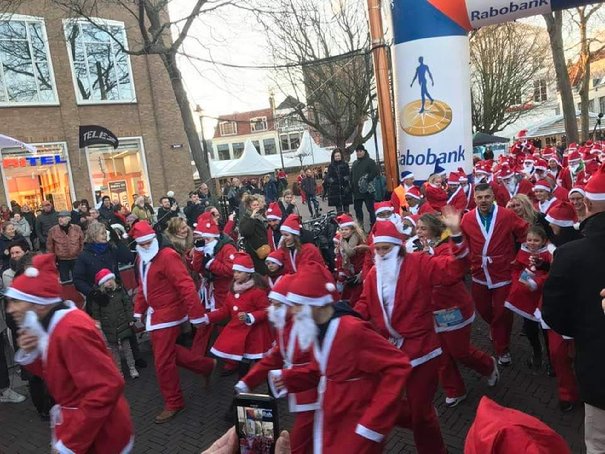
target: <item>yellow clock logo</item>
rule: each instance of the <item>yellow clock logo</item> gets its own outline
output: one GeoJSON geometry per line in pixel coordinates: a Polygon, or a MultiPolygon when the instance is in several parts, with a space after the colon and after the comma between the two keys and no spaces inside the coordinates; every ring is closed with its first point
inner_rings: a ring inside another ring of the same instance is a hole
{"type": "Polygon", "coordinates": [[[423,108],[423,101],[417,100],[406,104],[399,112],[400,126],[407,134],[414,136],[428,136],[439,133],[447,128],[452,123],[452,109],[444,102],[437,100],[431,102],[427,102],[423,108]]]}

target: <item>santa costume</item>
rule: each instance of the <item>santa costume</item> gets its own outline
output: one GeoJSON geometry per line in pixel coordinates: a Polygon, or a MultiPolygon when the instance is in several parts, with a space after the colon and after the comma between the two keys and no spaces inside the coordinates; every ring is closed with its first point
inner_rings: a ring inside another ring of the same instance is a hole
{"type": "Polygon", "coordinates": [[[381,336],[367,323],[360,320],[347,304],[339,303],[333,306],[334,283],[328,271],[318,263],[303,266],[289,289],[287,297],[291,302],[302,307],[295,318],[293,330],[297,334],[302,350],[313,345],[313,356],[309,366],[293,369],[284,369],[270,372],[272,387],[279,396],[284,392],[298,392],[316,388],[318,392],[318,407],[314,415],[313,454],[370,453],[382,453],[387,436],[395,424],[401,404],[401,398],[410,369],[409,358],[381,336]],[[312,307],[320,309],[326,322],[317,327],[312,317],[312,307]],[[279,378],[285,386],[284,390],[274,384],[279,378]]]}
{"type": "MultiPolygon", "coordinates": [[[[261,359],[270,349],[272,345],[272,337],[267,318],[267,309],[269,303],[265,289],[257,287],[251,276],[246,282],[239,284],[234,280],[222,308],[207,314],[204,323],[218,323],[224,320],[230,319],[219,335],[210,351],[214,355],[221,358],[236,361],[261,359]],[[244,312],[246,316],[244,320],[240,320],[239,314],[244,312]]],[[[239,252],[234,257],[232,270],[252,274],[254,273],[254,265],[251,257],[247,253],[239,252]]]]}
{"type": "Polygon", "coordinates": [[[424,197],[418,187],[414,186],[406,192],[406,198],[411,199],[418,201],[418,203],[414,206],[409,205],[408,211],[413,215],[421,215],[427,213],[432,213],[438,211],[427,201],[425,201],[424,197]]]}
{"type": "MultiPolygon", "coordinates": [[[[281,247],[285,254],[286,260],[284,264],[284,273],[287,274],[295,273],[302,264],[313,262],[323,263],[323,258],[318,248],[313,243],[299,243],[289,247],[282,238],[281,243],[281,247]]],[[[301,220],[299,216],[295,214],[290,214],[284,221],[280,227],[282,234],[285,232],[294,236],[299,242],[302,228],[301,220]]]]}
{"type": "Polygon", "coordinates": [[[276,284],[281,280],[284,275],[284,264],[286,261],[286,257],[284,252],[282,248],[271,251],[265,260],[266,263],[270,262],[278,266],[279,270],[275,272],[268,272],[267,279],[270,289],[273,289],[276,284]]]}
{"type": "Polygon", "coordinates": [[[501,206],[506,207],[511,198],[512,197],[518,194],[524,194],[533,199],[533,187],[530,181],[524,178],[518,178],[518,176],[507,164],[501,168],[500,177],[501,182],[497,186],[497,191],[496,195],[497,203],[501,206]]]}
{"type": "Polygon", "coordinates": [[[449,174],[448,181],[448,185],[449,189],[447,202],[446,203],[460,211],[464,211],[467,206],[467,195],[461,185],[461,177],[460,173],[456,171],[449,174]]]}
{"type": "Polygon", "coordinates": [[[148,223],[138,222],[131,228],[130,235],[137,243],[137,263],[140,279],[139,289],[135,300],[134,317],[140,319],[145,315],[145,325],[151,340],[157,379],[164,402],[164,410],[156,417],[155,422],[159,424],[169,421],[184,408],[185,404],[181,389],[177,366],[183,367],[202,375],[210,375],[216,362],[175,343],[181,331],[181,325],[189,321],[195,325],[199,325],[203,319],[205,311],[194,283],[178,253],[170,247],[160,247],[156,234],[148,223]]]}
{"type": "MultiPolygon", "coordinates": [[[[235,386],[237,392],[249,392],[263,383],[267,378],[270,371],[276,369],[295,369],[308,366],[311,360],[311,349],[302,350],[292,332],[293,320],[287,313],[292,304],[286,297],[291,284],[296,277],[295,275],[287,275],[278,281],[269,294],[269,299],[276,303],[282,305],[278,308],[269,308],[271,313],[275,314],[273,323],[277,332],[277,340],[276,344],[267,355],[258,362],[235,386]]],[[[288,396],[289,412],[296,414],[290,437],[291,450],[293,454],[305,454],[312,451],[312,440],[314,412],[317,408],[317,390],[314,388],[300,393],[290,393],[288,396]]]]}
{"type": "Polygon", "coordinates": [[[8,299],[48,307],[49,311],[39,319],[37,313],[30,309],[19,323],[21,328],[38,337],[37,347],[31,351],[18,350],[14,360],[33,374],[43,378],[56,404],[51,410],[52,452],[81,454],[92,453],[128,453],[132,451],[134,440],[132,423],[128,404],[124,396],[124,380],[113,361],[101,333],[92,318],[69,302],[63,302],[61,288],[53,254],[33,256],[32,266],[15,279],[5,294],[8,299]]]}
{"type": "Polygon", "coordinates": [[[404,254],[402,236],[392,223],[384,222],[377,225],[373,245],[385,243],[394,245],[393,249],[384,256],[375,253],[375,264],[364,281],[364,290],[354,309],[365,319],[370,321],[382,336],[406,354],[413,368],[406,387],[407,401],[410,407],[403,406],[398,423],[413,430],[417,451],[421,454],[440,454],[446,452],[433,402],[438,383],[439,356],[443,353],[435,329],[431,301],[432,288],[436,285],[453,285],[461,280],[468,266],[467,260],[468,250],[462,234],[451,238],[452,255],[435,257],[420,253],[404,254]]]}
{"type": "MultiPolygon", "coordinates": [[[[270,247],[271,251],[274,251],[279,248],[279,246],[281,235],[279,228],[272,228],[269,224],[267,227],[267,243],[270,247]]],[[[281,222],[283,215],[280,206],[278,202],[270,203],[265,213],[267,221],[272,221],[281,222]]]]}

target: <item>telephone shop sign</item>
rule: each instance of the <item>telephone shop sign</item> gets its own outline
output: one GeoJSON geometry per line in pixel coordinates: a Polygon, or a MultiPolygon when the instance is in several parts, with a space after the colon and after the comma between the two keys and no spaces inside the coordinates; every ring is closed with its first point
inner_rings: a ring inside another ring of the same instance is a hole
{"type": "Polygon", "coordinates": [[[2,166],[4,169],[11,168],[38,167],[39,166],[61,164],[67,163],[67,161],[60,153],[55,155],[30,156],[26,157],[4,157],[2,161],[2,166]]]}

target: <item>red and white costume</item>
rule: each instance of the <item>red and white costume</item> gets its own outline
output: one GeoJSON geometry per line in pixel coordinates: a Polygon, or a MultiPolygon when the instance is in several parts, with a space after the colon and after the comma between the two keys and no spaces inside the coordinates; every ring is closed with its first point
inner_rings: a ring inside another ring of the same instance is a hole
{"type": "Polygon", "coordinates": [[[477,207],[463,216],[461,226],[469,245],[472,277],[472,294],[477,310],[485,321],[490,324],[492,338],[497,355],[502,355],[508,352],[509,342],[513,319],[512,313],[505,308],[504,304],[509,291],[512,279],[511,274],[511,264],[515,256],[515,243],[524,243],[528,224],[513,212],[505,208],[494,205],[491,214],[491,219],[487,229],[477,207]]]}
{"type": "MultiPolygon", "coordinates": [[[[135,301],[134,318],[141,318],[146,314],[146,330],[150,333],[157,379],[165,404],[165,409],[171,411],[179,410],[184,407],[184,398],[180,388],[177,366],[184,367],[199,374],[207,375],[212,372],[214,361],[196,354],[191,350],[176,344],[177,338],[181,332],[181,325],[189,320],[193,324],[202,323],[205,311],[194,283],[178,253],[171,248],[161,248],[154,254],[146,255],[146,250],[137,245],[139,255],[137,259],[140,279],[139,289],[135,301]]],[[[147,223],[136,223],[129,234],[139,243],[154,240],[153,249],[158,247],[155,233],[147,223]]]]}
{"type": "MultiPolygon", "coordinates": [[[[353,306],[361,294],[363,286],[362,287],[361,275],[366,257],[371,254],[367,252],[353,251],[353,255],[348,255],[346,250],[351,250],[351,246],[347,247],[349,240],[341,235],[339,244],[336,249],[336,253],[339,257],[339,266],[336,270],[339,279],[344,285],[341,298],[348,301],[351,306],[353,306]],[[349,284],[346,283],[347,280],[353,278],[359,274],[359,278],[357,283],[349,284]]],[[[344,214],[337,217],[339,228],[352,227],[356,226],[353,220],[348,214],[344,214]]],[[[364,245],[362,242],[359,246],[364,245]]]]}
{"type": "Polygon", "coordinates": [[[34,256],[32,266],[24,274],[16,278],[6,293],[7,297],[42,305],[57,304],[43,320],[39,321],[33,311],[28,313],[23,328],[38,336],[38,348],[30,352],[19,350],[14,359],[30,372],[43,378],[56,404],[51,411],[52,449],[60,454],[113,453],[130,453],[134,444],[133,427],[128,404],[124,396],[124,380],[111,358],[103,337],[92,318],[72,304],[61,304],[61,290],[53,254],[34,256]]]}
{"type": "MultiPolygon", "coordinates": [[[[266,211],[266,217],[268,221],[276,221],[281,222],[283,216],[278,202],[274,202],[269,205],[266,211]]],[[[267,226],[267,243],[270,247],[272,252],[279,248],[279,240],[276,241],[276,233],[279,239],[279,231],[276,232],[271,226],[267,226]]]]}
{"type": "MultiPolygon", "coordinates": [[[[298,268],[304,264],[314,262],[323,263],[323,258],[320,251],[314,244],[308,243],[301,244],[300,250],[288,248],[282,240],[282,248],[285,254],[286,260],[284,264],[284,274],[289,274],[297,272],[298,268]]],[[[290,214],[280,227],[280,231],[289,233],[296,236],[300,237],[301,230],[302,226],[298,215],[290,214]]]]}
{"type": "Polygon", "coordinates": [[[284,251],[280,248],[272,251],[265,260],[265,262],[271,262],[275,264],[281,268],[275,275],[268,275],[267,279],[270,289],[273,289],[278,282],[284,277],[284,264],[286,260],[284,251]]]}
{"type": "Polygon", "coordinates": [[[432,184],[428,183],[425,186],[425,198],[429,205],[433,207],[436,211],[440,211],[448,202],[448,194],[442,186],[436,186],[432,184]]]}

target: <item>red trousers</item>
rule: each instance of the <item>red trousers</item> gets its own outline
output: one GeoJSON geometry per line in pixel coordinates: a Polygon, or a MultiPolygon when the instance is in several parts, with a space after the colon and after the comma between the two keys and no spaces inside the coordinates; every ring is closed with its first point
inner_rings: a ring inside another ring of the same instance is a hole
{"type": "Polygon", "coordinates": [[[184,401],[181,389],[177,366],[186,368],[196,373],[206,375],[212,372],[214,363],[212,359],[201,356],[182,346],[176,344],[176,340],[182,330],[180,326],[173,327],[156,330],[150,332],[150,337],[152,345],[156,374],[161,393],[165,402],[165,409],[170,410],[176,410],[184,407],[184,401]]]}
{"type": "Polygon", "coordinates": [[[305,454],[313,452],[313,438],[314,416],[314,411],[306,411],[306,412],[295,413],[295,418],[290,437],[291,453],[294,454],[305,454]]]}
{"type": "Polygon", "coordinates": [[[438,418],[433,402],[438,385],[438,371],[440,364],[440,358],[434,358],[412,369],[406,388],[406,397],[403,401],[397,422],[400,427],[412,429],[416,448],[418,454],[443,454],[447,452],[442,436],[438,418]]]}
{"type": "Polygon", "coordinates": [[[471,289],[471,293],[475,303],[477,310],[483,319],[490,325],[493,344],[496,355],[500,356],[509,352],[509,345],[513,321],[513,312],[507,309],[504,304],[510,290],[510,285],[491,289],[486,286],[473,282],[471,289]]]}
{"type": "Polygon", "coordinates": [[[556,375],[558,387],[559,400],[571,402],[577,402],[579,399],[579,393],[576,379],[573,368],[573,362],[572,357],[574,349],[574,343],[573,339],[565,339],[559,334],[551,329],[547,330],[548,336],[549,352],[551,363],[556,375]]]}
{"type": "Polygon", "coordinates": [[[466,394],[466,388],[461,374],[457,366],[456,362],[460,362],[465,366],[476,371],[483,376],[489,376],[493,371],[494,367],[494,363],[491,356],[480,350],[471,344],[471,336],[472,324],[470,324],[458,330],[438,333],[443,351],[443,353],[440,357],[439,379],[447,397],[459,397],[466,394]]]}

